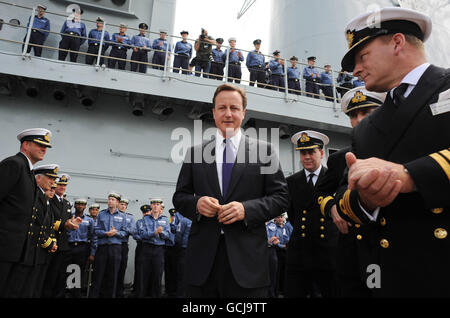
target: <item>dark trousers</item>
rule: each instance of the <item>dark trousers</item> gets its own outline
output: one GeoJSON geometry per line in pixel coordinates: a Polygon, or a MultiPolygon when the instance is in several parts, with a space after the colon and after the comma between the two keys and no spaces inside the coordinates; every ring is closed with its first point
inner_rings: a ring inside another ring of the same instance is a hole
{"type": "Polygon", "coordinates": [[[42,289],[46,271],[48,264],[44,264],[29,266],[21,264],[14,264],[10,270],[7,284],[5,294],[2,296],[9,298],[37,298],[41,297],[42,289]]]}
{"type": "Polygon", "coordinates": [[[96,298],[100,296],[107,298],[114,298],[116,294],[118,275],[121,259],[122,250],[121,244],[112,244],[110,245],[99,245],[96,252],[94,264],[93,281],[90,298],[96,298]]]}
{"type": "Polygon", "coordinates": [[[256,81],[258,82],[258,87],[263,88],[265,87],[265,77],[266,75],[264,67],[251,67],[250,69],[249,67],[250,77],[250,86],[254,86],[256,81]]]}
{"type": "MultiPolygon", "coordinates": [[[[85,63],[89,65],[91,65],[95,62],[97,61],[97,57],[99,50],[99,45],[91,44],[88,47],[88,51],[86,52],[90,54],[94,54],[97,56],[87,55],[86,56],[85,63]]],[[[106,49],[105,46],[103,46],[101,51],[101,55],[104,56],[105,54],[106,49]]],[[[100,63],[98,64],[103,65],[104,63],[104,57],[101,57],[100,59],[100,63]]]]}
{"type": "MultiPolygon", "coordinates": [[[[136,61],[148,63],[148,51],[143,49],[138,49],[138,51],[137,52],[133,51],[131,58],[132,61],[136,61]]],[[[131,67],[131,71],[136,72],[139,68],[139,72],[144,73],[146,73],[147,69],[147,64],[137,63],[130,62],[131,67]]]]}
{"type": "Polygon", "coordinates": [[[318,99],[320,98],[319,93],[319,87],[315,82],[307,80],[306,82],[305,89],[307,93],[306,96],[311,97],[318,99]],[[309,93],[314,93],[312,94],[307,94],[309,93]]]}
{"type": "Polygon", "coordinates": [[[300,81],[301,80],[292,78],[293,79],[288,79],[288,83],[289,93],[292,94],[301,95],[301,90],[300,81]]]}
{"type": "MultiPolygon", "coordinates": [[[[73,62],[77,62],[78,52],[80,48],[81,44],[81,40],[80,38],[67,35],[63,35],[61,40],[59,44],[59,48],[64,50],[59,50],[58,53],[58,59],[64,61],[65,61],[66,58],[69,52],[67,51],[62,51],[65,50],[70,50],[70,61],[73,62]]],[[[79,35],[75,34],[75,33],[71,35],[77,36],[79,35]]]]}
{"type": "Polygon", "coordinates": [[[223,63],[211,62],[211,66],[210,70],[211,76],[210,74],[209,78],[218,80],[222,80],[223,79],[224,71],[224,65],[223,63]]]}
{"type": "MultiPolygon", "coordinates": [[[[32,48],[33,48],[34,52],[34,55],[40,57],[42,54],[42,47],[36,46],[37,45],[43,45],[45,40],[45,35],[40,32],[36,30],[32,30],[31,33],[29,42],[26,53],[30,53],[32,48]]],[[[25,42],[26,38],[26,35],[23,41],[25,42]]],[[[24,45],[22,46],[22,50],[23,52],[24,45]]]]}
{"type": "Polygon", "coordinates": [[[346,92],[355,87],[354,86],[352,83],[350,83],[346,82],[348,83],[343,83],[338,86],[341,86],[337,88],[338,92],[340,93],[341,97],[342,98],[346,92]]]}
{"type": "Polygon", "coordinates": [[[284,295],[285,285],[285,281],[286,261],[286,249],[278,248],[276,248],[277,255],[278,261],[277,280],[276,295],[284,295]]]}
{"type": "Polygon", "coordinates": [[[322,87],[321,85],[322,92],[323,92],[325,96],[327,101],[333,101],[333,87],[330,85],[323,85],[322,87]]]}
{"type": "Polygon", "coordinates": [[[12,271],[15,266],[17,266],[17,263],[7,262],[0,262],[0,298],[4,298],[7,297],[10,292],[8,288],[9,280],[12,271]]]}
{"type": "Polygon", "coordinates": [[[178,256],[177,261],[177,298],[185,298],[186,296],[186,289],[185,276],[186,252],[186,248],[180,247],[179,248],[177,255],[178,256]]]}
{"type": "Polygon", "coordinates": [[[210,76],[207,74],[204,73],[210,73],[211,66],[211,62],[208,60],[209,61],[204,61],[196,59],[195,68],[195,76],[200,77],[202,70],[203,72],[203,76],[204,78],[208,78],[210,76]]]}
{"type": "Polygon", "coordinates": [[[272,247],[268,247],[269,251],[269,264],[270,278],[270,282],[269,297],[272,298],[278,297],[277,296],[276,288],[277,284],[277,279],[278,263],[278,259],[276,251],[276,249],[273,245],[272,247]]]}
{"type": "Polygon", "coordinates": [[[177,268],[178,248],[175,246],[164,246],[164,268],[165,288],[165,292],[168,297],[173,298],[177,295],[177,285],[178,277],[177,268]]]}
{"type": "Polygon", "coordinates": [[[138,241],[136,242],[137,244],[135,250],[135,267],[133,283],[133,290],[136,296],[139,291],[139,287],[141,279],[140,273],[141,267],[141,259],[142,245],[142,241],[138,241]]]}
{"type": "Polygon", "coordinates": [[[241,82],[242,73],[240,63],[229,63],[228,68],[228,82],[233,82],[233,81],[238,84],[241,82]]]}
{"type": "Polygon", "coordinates": [[[254,288],[244,288],[240,286],[234,277],[229,262],[225,241],[222,234],[221,236],[212,269],[205,283],[201,286],[187,285],[186,289],[187,297],[190,298],[263,298],[268,296],[268,287],[254,288]]]}
{"type": "Polygon", "coordinates": [[[126,65],[127,53],[127,49],[118,49],[117,47],[113,47],[110,53],[110,57],[119,58],[124,60],[110,59],[108,59],[108,67],[111,68],[115,68],[117,62],[118,66],[118,69],[125,70],[126,65]]]}
{"type": "Polygon", "coordinates": [[[161,298],[161,284],[162,276],[164,268],[164,247],[151,244],[147,243],[143,243],[142,247],[141,262],[141,270],[140,275],[141,277],[140,290],[137,297],[146,297],[147,293],[153,298],[161,298]]]}
{"type": "MultiPolygon", "coordinates": [[[[70,249],[67,253],[66,264],[65,272],[68,264],[75,264],[79,266],[81,275],[82,275],[81,280],[82,282],[85,281],[84,277],[86,272],[86,268],[87,262],[90,252],[89,248],[90,248],[88,243],[78,243],[76,244],[70,243],[70,249]]],[[[70,294],[71,298],[82,298],[81,285],[80,288],[76,288],[68,289],[68,293],[70,294]]],[[[66,272],[65,277],[67,278],[68,274],[66,272]]]]}
{"type": "Polygon", "coordinates": [[[129,250],[128,243],[122,243],[121,250],[121,261],[119,270],[118,275],[118,279],[116,297],[121,298],[125,297],[124,296],[124,281],[128,260],[128,254],[129,250]]]}
{"type": "Polygon", "coordinates": [[[283,92],[285,91],[284,87],[285,85],[284,80],[284,76],[282,75],[276,74],[272,74],[271,77],[270,84],[274,86],[275,87],[270,87],[274,90],[281,91],[279,92],[283,92]]]}
{"type": "Polygon", "coordinates": [[[152,64],[156,64],[151,67],[154,69],[164,70],[164,66],[166,57],[166,53],[164,52],[155,51],[153,56],[152,59],[152,64]]]}
{"type": "Polygon", "coordinates": [[[173,72],[175,73],[179,73],[181,68],[182,74],[188,74],[189,72],[189,56],[182,55],[178,55],[174,57],[173,72]]]}
{"type": "Polygon", "coordinates": [[[65,298],[66,278],[67,274],[66,271],[67,267],[70,263],[69,254],[71,253],[68,251],[61,251],[57,252],[53,255],[49,265],[47,271],[45,278],[43,292],[43,297],[48,298],[65,298]]]}

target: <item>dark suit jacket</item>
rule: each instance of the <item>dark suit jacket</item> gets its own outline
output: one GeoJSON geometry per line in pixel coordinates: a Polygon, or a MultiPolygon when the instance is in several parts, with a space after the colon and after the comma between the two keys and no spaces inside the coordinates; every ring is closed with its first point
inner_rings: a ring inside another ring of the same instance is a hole
{"type": "Polygon", "coordinates": [[[35,192],[36,188],[36,183],[33,175],[29,167],[27,159],[21,152],[13,156],[9,157],[0,162],[0,257],[0,261],[5,262],[19,262],[24,246],[31,218],[35,192]]]}
{"type": "MultiPolygon", "coordinates": [[[[321,213],[318,205],[314,197],[315,193],[310,188],[307,183],[304,169],[287,178],[290,198],[290,203],[288,211],[288,216],[290,221],[293,226],[293,231],[288,246],[288,254],[287,263],[302,269],[309,270],[313,269],[330,270],[334,270],[336,265],[335,261],[338,231],[335,225],[330,219],[326,219],[321,213]]],[[[326,169],[323,166],[316,182],[316,186],[325,175],[326,169]]]]}
{"type": "Polygon", "coordinates": [[[61,252],[70,250],[68,242],[68,235],[67,231],[64,227],[65,222],[72,217],[70,203],[66,199],[62,198],[62,202],[61,203],[55,195],[50,201],[50,210],[54,221],[53,225],[55,232],[56,237],[58,246],[58,251],[61,252]]]}
{"type": "MultiPolygon", "coordinates": [[[[355,127],[352,138],[352,150],[359,159],[374,157],[402,164],[408,169],[417,189],[415,193],[399,194],[391,204],[380,210],[377,221],[377,233],[372,242],[377,248],[377,261],[381,269],[381,288],[375,290],[376,294],[383,296],[411,296],[440,297],[450,295],[450,285],[442,282],[450,281],[449,269],[450,265],[450,236],[443,237],[444,232],[436,229],[450,230],[450,151],[450,111],[433,116],[429,105],[437,102],[439,94],[450,89],[450,71],[431,65],[425,72],[414,89],[403,104],[398,107],[393,103],[389,93],[384,104],[362,121],[355,127]]],[[[369,220],[359,207],[357,191],[347,191],[345,183],[338,192],[336,199],[349,203],[337,209],[343,217],[352,222],[369,223],[369,220]]]]}
{"type": "Polygon", "coordinates": [[[287,209],[288,201],[287,185],[279,163],[277,155],[272,153],[270,146],[262,141],[249,138],[243,135],[237,155],[238,159],[245,151],[245,163],[235,163],[226,197],[222,197],[219,184],[215,162],[208,163],[202,158],[201,163],[193,163],[195,151],[202,151],[206,148],[211,151],[214,159],[215,151],[215,140],[207,142],[202,145],[191,148],[188,152],[180,172],[175,193],[173,197],[174,206],[184,216],[192,220],[192,225],[188,241],[186,261],[187,271],[186,283],[197,286],[201,286],[206,282],[213,265],[220,236],[223,228],[230,264],[236,280],[242,287],[247,288],[267,287],[270,283],[268,264],[269,260],[265,222],[283,213],[287,209]],[[221,225],[216,218],[207,218],[196,214],[196,208],[197,202],[201,196],[209,196],[218,199],[221,205],[234,201],[241,202],[245,209],[245,221],[240,221],[230,225],[221,225]],[[249,154],[253,155],[258,154],[257,148],[262,146],[269,146],[270,157],[260,158],[254,163],[249,159],[249,154]],[[270,166],[269,159],[276,160],[275,173],[271,174],[261,174],[261,167],[270,166]]]}

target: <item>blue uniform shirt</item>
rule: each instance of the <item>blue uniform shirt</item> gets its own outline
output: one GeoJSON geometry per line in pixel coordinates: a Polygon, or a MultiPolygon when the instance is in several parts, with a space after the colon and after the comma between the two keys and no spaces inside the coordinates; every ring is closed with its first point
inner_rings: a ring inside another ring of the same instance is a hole
{"type": "Polygon", "coordinates": [[[169,219],[165,216],[161,215],[155,220],[152,215],[148,215],[143,218],[143,226],[139,230],[139,234],[142,239],[143,243],[148,243],[159,246],[166,245],[166,240],[173,240],[174,238],[170,231],[170,226],[169,219]],[[157,235],[153,234],[160,225],[163,229],[163,231],[157,235]]]}
{"type": "Polygon", "coordinates": [[[67,33],[72,32],[77,34],[82,37],[80,40],[82,45],[86,40],[86,27],[84,23],[79,21],[75,22],[72,20],[65,20],[65,21],[61,29],[60,33],[64,34],[67,33]]]}
{"type": "Polygon", "coordinates": [[[319,73],[318,69],[312,66],[308,66],[303,69],[303,78],[308,80],[317,79],[319,78],[319,73]]]}
{"type": "Polygon", "coordinates": [[[180,41],[178,42],[177,42],[175,46],[174,53],[179,54],[185,55],[189,57],[189,59],[192,55],[192,44],[187,42],[180,41]]]}
{"type": "Polygon", "coordinates": [[[167,44],[169,46],[168,50],[171,51],[171,46],[168,42],[167,40],[162,40],[160,37],[159,39],[155,39],[153,42],[152,48],[156,50],[164,51],[165,52],[167,48],[167,44]],[[159,43],[162,42],[162,46],[159,46],[159,43]]]}
{"type": "Polygon", "coordinates": [[[287,243],[289,239],[286,229],[283,228],[276,224],[272,221],[270,221],[266,226],[267,237],[268,241],[269,241],[271,237],[275,236],[279,239],[279,243],[276,245],[269,243],[268,244],[272,246],[277,246],[283,248],[285,248],[287,243]]]}
{"type": "Polygon", "coordinates": [[[298,67],[292,68],[294,67],[288,67],[287,71],[288,79],[300,79],[300,71],[298,67]]]}
{"type": "Polygon", "coordinates": [[[356,87],[365,86],[365,82],[361,80],[358,78],[354,80],[353,83],[354,87],[356,87]]]}
{"type": "Polygon", "coordinates": [[[173,220],[171,224],[170,222],[171,233],[174,234],[175,238],[174,240],[174,244],[166,244],[169,246],[174,246],[175,244],[184,248],[186,248],[191,225],[192,221],[187,218],[183,217],[180,213],[176,212],[173,220]]]}
{"type": "Polygon", "coordinates": [[[247,55],[246,64],[247,68],[256,67],[264,67],[265,63],[265,56],[261,53],[254,50],[247,55]]]}
{"type": "MultiPolygon", "coordinates": [[[[239,63],[242,61],[244,61],[244,57],[242,53],[240,50],[234,49],[234,50],[229,56],[229,62],[232,63],[239,63]],[[241,53],[240,57],[238,56],[238,52],[240,52],[241,53]]],[[[227,55],[227,50],[225,50],[223,57],[223,61],[225,62],[227,55]]]]}
{"type": "Polygon", "coordinates": [[[221,50],[216,48],[212,50],[212,53],[213,61],[217,63],[224,63],[224,59],[226,59],[222,56],[224,56],[224,52],[221,50]]]}
{"type": "Polygon", "coordinates": [[[284,75],[283,65],[281,65],[278,61],[274,59],[269,62],[269,68],[271,71],[272,75],[284,75]]]}
{"type": "Polygon", "coordinates": [[[143,48],[145,46],[146,48],[150,48],[151,46],[150,39],[142,35],[139,34],[132,37],[131,44],[139,48],[143,48]]]}
{"type": "MultiPolygon", "coordinates": [[[[32,29],[33,28],[38,29],[37,31],[43,34],[46,40],[49,34],[49,33],[45,31],[50,31],[50,22],[46,17],[38,18],[37,14],[36,16],[35,14],[33,21],[32,29]]],[[[30,21],[31,17],[29,17],[27,27],[28,28],[30,24],[30,21]]]]}
{"type": "Polygon", "coordinates": [[[74,230],[68,230],[68,242],[72,243],[79,242],[91,243],[91,255],[95,255],[96,245],[97,242],[95,234],[94,235],[95,221],[91,217],[86,215],[81,216],[82,221],[79,225],[78,229],[74,230]]]}
{"type": "MultiPolygon", "coordinates": [[[[88,36],[88,42],[89,46],[91,44],[100,43],[102,33],[103,32],[96,29],[91,29],[88,36]]],[[[110,37],[108,32],[105,29],[104,36],[104,41],[103,45],[106,49],[107,48],[109,44],[104,42],[110,41],[110,37]]]]}
{"type": "Polygon", "coordinates": [[[133,235],[136,231],[136,224],[134,218],[132,214],[126,212],[125,214],[126,222],[126,234],[124,238],[123,237],[122,242],[128,243],[130,234],[132,237],[133,235]]]}
{"type": "Polygon", "coordinates": [[[123,49],[122,48],[128,49],[130,44],[131,44],[131,40],[128,35],[124,34],[125,35],[120,35],[120,33],[114,33],[111,38],[111,42],[115,42],[116,43],[111,45],[119,49],[123,49]],[[120,36],[122,40],[122,42],[118,42],[118,37],[120,36]]]}
{"type": "Polygon", "coordinates": [[[125,214],[121,212],[117,209],[112,215],[107,208],[98,213],[97,221],[94,232],[98,239],[98,245],[115,244],[121,244],[123,239],[127,234],[127,230],[126,219],[125,214]],[[105,234],[112,229],[113,225],[116,230],[117,230],[117,234],[113,236],[109,237],[105,234]]]}
{"type": "Polygon", "coordinates": [[[331,71],[328,73],[324,71],[325,72],[320,73],[320,82],[323,84],[332,85],[332,77],[331,71]]]}
{"type": "Polygon", "coordinates": [[[140,231],[143,227],[143,219],[140,219],[136,221],[135,226],[135,230],[133,234],[132,233],[133,238],[137,241],[142,241],[142,239],[139,233],[140,231]]]}

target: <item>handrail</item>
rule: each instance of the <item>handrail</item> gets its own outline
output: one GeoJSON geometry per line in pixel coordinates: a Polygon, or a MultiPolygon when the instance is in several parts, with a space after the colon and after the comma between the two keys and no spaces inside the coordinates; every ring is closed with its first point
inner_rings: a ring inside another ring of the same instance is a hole
{"type": "MultiPolygon", "coordinates": [[[[167,35],[166,39],[167,43],[165,50],[154,49],[153,47],[147,48],[148,51],[159,52],[164,52],[166,57],[164,65],[155,64],[148,62],[143,62],[129,59],[125,59],[103,55],[101,49],[104,45],[116,45],[117,42],[103,40],[106,30],[106,21],[102,30],[102,35],[100,39],[83,36],[67,34],[63,34],[59,32],[45,30],[37,28],[33,28],[33,19],[30,19],[30,23],[28,27],[12,24],[4,21],[3,24],[27,29],[27,34],[24,41],[17,41],[0,38],[0,41],[5,41],[24,45],[23,54],[25,54],[30,45],[57,51],[74,52],[74,51],[65,49],[57,48],[45,45],[29,44],[30,36],[32,30],[41,31],[66,37],[71,37],[83,39],[88,41],[92,40],[100,42],[99,50],[97,54],[92,54],[87,52],[77,51],[78,54],[89,56],[97,57],[96,65],[98,68],[101,58],[127,62],[155,67],[163,67],[163,71],[162,80],[167,79],[169,70],[186,71],[199,75],[203,74],[209,77],[213,76],[217,78],[222,77],[223,81],[239,80],[244,83],[250,83],[250,80],[233,78],[228,76],[228,71],[230,47],[222,44],[222,47],[227,49],[227,56],[224,65],[224,76],[204,72],[180,68],[175,68],[169,65],[170,56],[181,56],[169,50],[169,46],[175,47],[173,44],[173,39],[181,39],[183,38],[175,35],[167,35]]],[[[267,88],[280,89],[284,89],[285,95],[285,100],[289,101],[289,94],[293,93],[306,94],[320,98],[321,94],[311,93],[301,89],[299,90],[288,88],[287,67],[287,58],[279,58],[284,60],[284,86],[275,86],[269,83],[263,83],[262,85],[267,88]]],[[[333,108],[336,113],[337,109],[337,98],[336,89],[343,89],[348,90],[348,88],[337,85],[335,81],[334,73],[341,73],[331,69],[332,84],[315,83],[320,86],[332,86],[333,92],[333,108]]],[[[0,1],[1,4],[32,10],[31,17],[35,15],[35,7],[30,7],[9,3],[4,1],[0,1]]],[[[50,14],[67,17],[66,15],[54,12],[46,11],[46,14],[50,14]]],[[[123,44],[128,48],[142,48],[129,44],[123,44]]],[[[241,69],[248,69],[245,62],[240,65],[241,69]]],[[[296,62],[300,66],[309,66],[306,63],[296,62]]],[[[146,30],[147,34],[157,34],[159,33],[146,30]]],[[[203,42],[199,39],[187,39],[187,41],[198,41],[203,42]]],[[[108,27],[121,27],[118,25],[108,24],[108,27]]],[[[300,78],[300,83],[305,83],[306,79],[300,78]]],[[[262,54],[266,57],[275,58],[274,56],[262,54]]],[[[135,28],[129,27],[128,30],[140,30],[135,28]]],[[[250,53],[250,51],[239,49],[242,52],[250,53]]],[[[82,21],[96,23],[96,21],[86,20],[82,21]]],[[[318,66],[314,66],[318,69],[325,69],[318,66]]],[[[330,101],[327,96],[325,100],[330,101]]]]}

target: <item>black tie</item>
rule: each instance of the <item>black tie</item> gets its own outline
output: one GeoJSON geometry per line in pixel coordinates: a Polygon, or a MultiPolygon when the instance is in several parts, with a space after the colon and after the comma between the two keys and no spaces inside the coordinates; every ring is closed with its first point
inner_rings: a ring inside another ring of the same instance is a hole
{"type": "Polygon", "coordinates": [[[313,173],[312,173],[309,175],[309,179],[308,184],[311,188],[312,189],[314,189],[313,177],[316,175],[313,173]]]}
{"type": "Polygon", "coordinates": [[[393,90],[393,98],[395,105],[400,106],[405,100],[404,94],[406,91],[409,85],[410,84],[404,83],[403,83],[393,90]]]}

